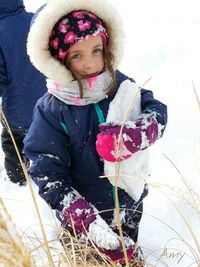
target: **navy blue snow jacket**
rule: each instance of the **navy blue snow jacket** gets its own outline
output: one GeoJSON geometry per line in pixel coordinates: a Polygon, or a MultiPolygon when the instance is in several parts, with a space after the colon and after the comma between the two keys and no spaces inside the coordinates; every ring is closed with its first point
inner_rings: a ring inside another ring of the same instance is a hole
{"type": "MultiPolygon", "coordinates": [[[[32,178],[39,187],[39,193],[50,205],[53,209],[62,210],[64,204],[62,200],[74,187],[87,201],[91,203],[100,211],[115,208],[112,192],[112,186],[107,178],[98,178],[103,174],[104,164],[97,153],[95,145],[96,137],[99,132],[99,125],[101,121],[102,115],[106,118],[110,102],[112,101],[113,97],[109,97],[104,99],[97,104],[91,104],[83,106],[66,105],[48,92],[37,102],[34,112],[34,120],[24,141],[25,147],[25,153],[33,162],[30,169],[30,173],[32,178]]],[[[151,91],[142,89],[141,94],[141,102],[142,112],[147,112],[156,111],[158,122],[165,126],[167,122],[167,109],[165,105],[154,99],[151,91]]],[[[118,189],[120,207],[124,207],[130,197],[123,189],[118,189]]],[[[116,72],[117,84],[117,88],[128,77],[118,71],[116,72]]],[[[110,213],[101,213],[101,215],[108,223],[112,218],[110,213]]]]}
{"type": "Polygon", "coordinates": [[[0,95],[2,98],[2,107],[12,130],[27,130],[29,127],[32,120],[32,113],[36,102],[46,91],[46,82],[44,76],[36,70],[30,62],[26,52],[26,42],[31,20],[34,14],[26,12],[22,0],[0,0],[0,95]]]}

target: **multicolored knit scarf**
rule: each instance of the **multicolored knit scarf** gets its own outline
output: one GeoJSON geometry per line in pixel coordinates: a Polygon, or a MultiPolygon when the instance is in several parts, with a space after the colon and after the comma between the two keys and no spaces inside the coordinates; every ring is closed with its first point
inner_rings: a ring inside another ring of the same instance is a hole
{"type": "Polygon", "coordinates": [[[97,76],[89,78],[85,80],[82,80],[83,88],[83,96],[84,97],[80,98],[79,87],[77,81],[73,81],[68,87],[65,87],[55,82],[50,79],[47,79],[47,84],[48,92],[52,94],[57,98],[66,104],[71,105],[83,106],[86,105],[99,102],[107,97],[107,90],[110,84],[112,79],[111,78],[107,71],[106,71],[101,74],[97,76]]]}

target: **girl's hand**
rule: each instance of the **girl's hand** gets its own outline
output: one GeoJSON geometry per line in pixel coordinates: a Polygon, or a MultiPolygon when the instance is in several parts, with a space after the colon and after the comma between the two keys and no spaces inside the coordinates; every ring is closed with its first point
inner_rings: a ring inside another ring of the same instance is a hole
{"type": "MultiPolygon", "coordinates": [[[[64,208],[62,212],[63,219],[66,223],[71,225],[76,231],[78,233],[84,234],[84,236],[88,238],[93,245],[102,253],[114,262],[117,263],[125,263],[124,254],[121,242],[119,237],[97,213],[96,209],[83,198],[81,197],[72,202],[68,207],[64,208]]],[[[131,259],[135,251],[135,245],[131,238],[125,237],[125,243],[128,259],[131,259]]]]}
{"type": "Polygon", "coordinates": [[[117,124],[106,123],[99,125],[100,133],[97,135],[96,148],[99,155],[106,160],[112,162],[120,161],[128,158],[138,151],[146,148],[153,144],[157,140],[159,136],[159,129],[158,124],[156,119],[156,115],[154,112],[149,114],[143,114],[134,122],[130,121],[125,124],[122,129],[122,137],[119,141],[119,136],[121,128],[121,125],[117,124]],[[117,150],[119,146],[119,152],[117,150]],[[119,145],[117,144],[121,141],[119,145]]]}

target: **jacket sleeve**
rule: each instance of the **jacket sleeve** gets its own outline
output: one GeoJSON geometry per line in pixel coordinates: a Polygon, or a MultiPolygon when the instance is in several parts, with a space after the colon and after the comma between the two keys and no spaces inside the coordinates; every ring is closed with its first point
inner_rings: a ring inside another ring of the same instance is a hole
{"type": "Polygon", "coordinates": [[[157,122],[163,126],[161,132],[161,134],[163,134],[166,126],[167,124],[167,106],[154,98],[153,93],[152,91],[144,89],[141,89],[141,105],[142,113],[144,113],[148,114],[153,112],[156,114],[156,118],[157,122]]]}
{"type": "Polygon", "coordinates": [[[30,175],[33,180],[38,186],[40,195],[52,208],[61,211],[64,206],[63,199],[64,201],[65,196],[73,190],[71,177],[69,172],[70,160],[68,151],[69,137],[62,128],[59,118],[52,113],[49,108],[45,108],[42,101],[40,99],[35,107],[33,121],[24,141],[24,152],[31,161],[30,170],[30,175]]]}
{"type": "Polygon", "coordinates": [[[3,52],[0,46],[0,97],[2,96],[4,88],[6,87],[4,86],[8,84],[7,72],[6,65],[6,64],[3,52]]]}

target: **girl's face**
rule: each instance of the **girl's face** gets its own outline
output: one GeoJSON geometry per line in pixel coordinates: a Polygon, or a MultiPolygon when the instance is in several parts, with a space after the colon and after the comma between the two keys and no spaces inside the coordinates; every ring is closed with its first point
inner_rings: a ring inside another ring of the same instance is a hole
{"type": "Polygon", "coordinates": [[[68,53],[67,58],[67,65],[70,70],[74,76],[76,78],[80,80],[81,79],[86,79],[99,74],[103,71],[104,67],[103,45],[103,44],[102,40],[100,36],[90,36],[89,38],[84,40],[81,42],[79,42],[71,47],[68,53]]]}

